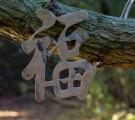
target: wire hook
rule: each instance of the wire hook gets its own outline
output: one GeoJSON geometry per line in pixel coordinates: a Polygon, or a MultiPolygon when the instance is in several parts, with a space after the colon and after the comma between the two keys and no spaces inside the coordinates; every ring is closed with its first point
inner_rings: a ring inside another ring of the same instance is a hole
{"type": "Polygon", "coordinates": [[[132,5],[133,4],[135,0],[128,0],[122,12],[121,17],[121,18],[126,19],[128,16],[131,9],[132,5]]]}

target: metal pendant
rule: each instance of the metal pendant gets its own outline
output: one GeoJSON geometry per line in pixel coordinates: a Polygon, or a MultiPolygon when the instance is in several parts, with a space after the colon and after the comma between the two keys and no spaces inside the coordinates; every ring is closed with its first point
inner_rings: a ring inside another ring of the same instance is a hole
{"type": "Polygon", "coordinates": [[[45,90],[46,87],[51,86],[54,88],[54,92],[57,98],[66,98],[74,96],[81,100],[84,99],[87,93],[90,84],[92,79],[93,79],[95,72],[95,67],[89,63],[85,60],[81,59],[77,61],[68,61],[72,58],[76,56],[79,56],[79,49],[81,45],[85,40],[89,38],[88,32],[79,28],[72,32],[70,35],[66,36],[66,31],[73,25],[83,21],[87,19],[88,15],[86,11],[79,11],[62,15],[58,17],[57,17],[51,12],[45,9],[39,8],[36,13],[39,19],[41,20],[43,24],[27,41],[22,44],[23,50],[28,54],[35,50],[35,53],[32,59],[22,73],[23,78],[27,80],[29,80],[35,77],[35,97],[36,101],[40,102],[44,100],[45,90]],[[45,81],[46,65],[47,60],[48,56],[52,55],[53,52],[56,47],[59,50],[60,58],[61,59],[59,63],[54,68],[51,81],[45,81]],[[55,24],[56,21],[58,21],[66,26],[59,36],[58,40],[55,40],[50,37],[52,36],[47,36],[42,38],[36,39],[35,36],[39,33],[51,27],[55,24]],[[70,50],[68,49],[67,42],[75,40],[75,47],[70,50]],[[65,70],[67,70],[68,74],[68,76],[63,76],[61,79],[60,73],[65,70]],[[67,85],[66,89],[62,89],[61,84],[62,83],[67,85]],[[49,46],[54,46],[53,48],[49,49],[51,47],[49,46]]]}

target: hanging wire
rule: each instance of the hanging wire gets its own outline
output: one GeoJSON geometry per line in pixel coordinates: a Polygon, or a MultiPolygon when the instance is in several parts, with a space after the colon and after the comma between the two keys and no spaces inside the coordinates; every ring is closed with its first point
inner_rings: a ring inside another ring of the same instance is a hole
{"type": "Polygon", "coordinates": [[[50,2],[53,6],[54,5],[56,4],[56,0],[50,0],[50,2]]]}
{"type": "Polygon", "coordinates": [[[51,11],[53,11],[53,12],[57,17],[62,15],[62,14],[58,8],[58,6],[56,4],[56,0],[49,0],[49,3],[45,8],[51,11]]]}
{"type": "Polygon", "coordinates": [[[126,19],[128,17],[131,7],[135,0],[128,0],[122,12],[121,17],[121,18],[126,19]]]}

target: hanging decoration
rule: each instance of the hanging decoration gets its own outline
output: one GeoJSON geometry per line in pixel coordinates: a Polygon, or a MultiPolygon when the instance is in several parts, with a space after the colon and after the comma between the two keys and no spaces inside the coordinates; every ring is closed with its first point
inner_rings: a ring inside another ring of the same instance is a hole
{"type": "Polygon", "coordinates": [[[22,44],[23,50],[28,54],[29,54],[34,50],[35,50],[35,54],[30,62],[26,67],[22,73],[23,78],[27,80],[31,80],[34,76],[35,80],[35,97],[36,101],[40,102],[44,100],[45,90],[46,87],[51,86],[54,88],[54,92],[56,97],[61,98],[66,98],[74,96],[81,100],[85,98],[88,88],[95,73],[95,67],[83,59],[76,61],[71,61],[69,60],[75,56],[79,56],[79,49],[81,45],[85,40],[89,38],[88,32],[80,28],[78,28],[73,32],[70,35],[66,36],[66,33],[69,28],[75,24],[79,23],[87,19],[88,15],[86,11],[79,11],[62,15],[57,17],[50,11],[46,9],[41,8],[36,11],[37,17],[41,20],[43,24],[42,25],[27,41],[22,44]],[[61,60],[54,68],[51,81],[47,81],[45,80],[46,72],[46,64],[49,56],[51,56],[55,48],[59,49],[60,59],[61,60]],[[64,29],[59,36],[58,40],[54,40],[51,36],[48,36],[36,39],[36,35],[41,32],[53,26],[56,22],[57,21],[65,25],[64,29]],[[70,41],[75,41],[75,45],[73,49],[69,50],[67,44],[70,41]],[[65,76],[64,75],[61,79],[60,72],[65,71],[69,74],[65,76]],[[68,86],[64,89],[61,88],[61,83],[66,84],[68,86]],[[50,46],[54,46],[53,48],[50,46]]]}

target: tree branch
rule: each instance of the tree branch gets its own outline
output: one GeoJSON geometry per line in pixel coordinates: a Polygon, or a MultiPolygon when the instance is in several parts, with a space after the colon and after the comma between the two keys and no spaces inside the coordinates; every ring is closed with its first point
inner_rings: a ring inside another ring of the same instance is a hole
{"type": "MultiPolygon", "coordinates": [[[[95,12],[89,11],[88,10],[89,16],[89,20],[83,22],[79,24],[72,27],[69,31],[70,32],[74,30],[75,28],[80,27],[88,31],[90,36],[91,37],[87,40],[85,42],[80,48],[81,52],[81,57],[89,61],[90,62],[100,62],[99,68],[105,66],[110,67],[135,68],[135,19],[122,19],[117,17],[107,16],[95,12]]],[[[28,38],[31,34],[33,34],[36,29],[41,25],[41,21],[39,21],[35,13],[36,9],[40,7],[45,7],[47,3],[47,0],[0,0],[0,35],[5,35],[9,36],[9,35],[13,38],[18,42],[22,42],[28,38]]],[[[43,33],[42,33],[38,36],[44,36],[42,35],[48,34],[56,38],[57,38],[61,31],[62,31],[63,27],[60,23],[57,23],[53,28],[49,29],[43,33]]],[[[56,9],[60,11],[62,13],[60,14],[65,14],[69,12],[73,12],[77,10],[78,10],[78,8],[70,7],[59,3],[58,2],[53,10],[54,14],[56,9]]]]}

